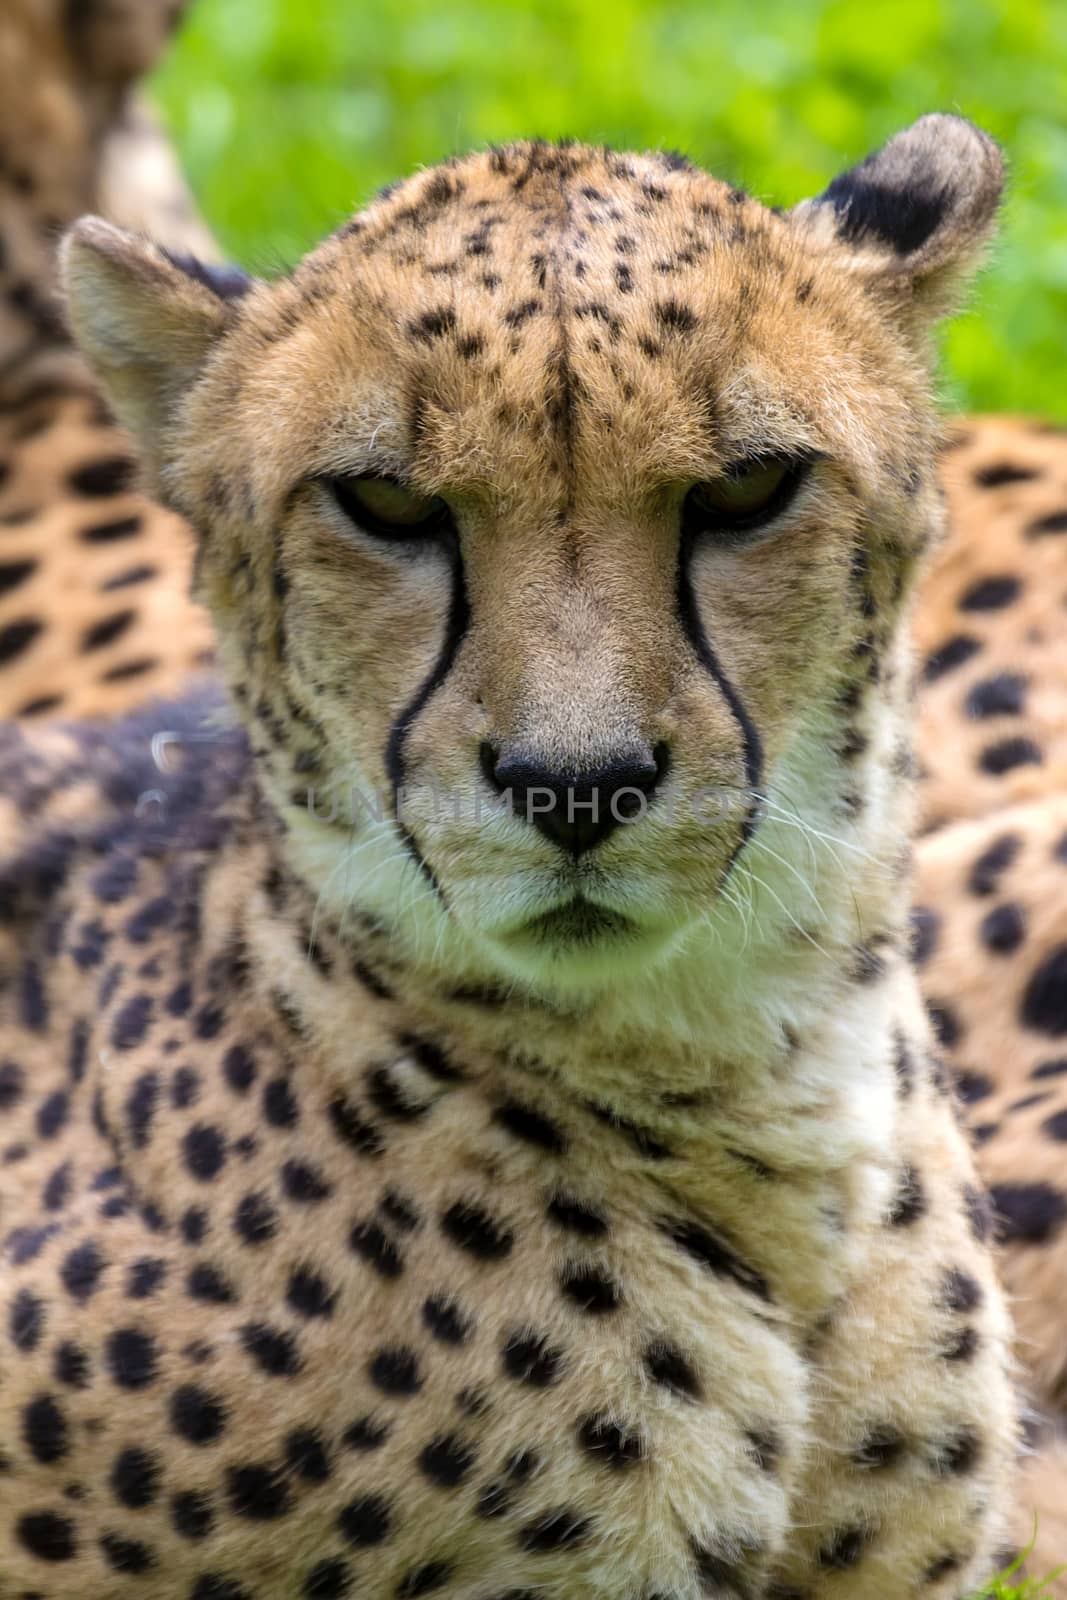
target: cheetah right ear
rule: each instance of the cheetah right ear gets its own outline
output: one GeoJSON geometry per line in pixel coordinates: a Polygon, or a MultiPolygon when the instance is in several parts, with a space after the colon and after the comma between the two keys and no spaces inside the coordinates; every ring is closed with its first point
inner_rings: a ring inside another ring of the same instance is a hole
{"type": "Polygon", "coordinates": [[[791,218],[816,243],[834,252],[839,261],[876,291],[892,297],[905,309],[905,318],[921,326],[950,311],[993,234],[1004,178],[1004,157],[993,139],[965,118],[948,114],[928,114],[918,119],[858,165],[837,176],[822,194],[795,207],[791,218]]]}
{"type": "Polygon", "coordinates": [[[237,302],[255,283],[234,269],[207,266],[188,257],[179,256],[91,216],[76,223],[61,246],[61,268],[72,332],[121,420],[138,441],[149,466],[158,466],[168,426],[182,397],[200,373],[217,339],[233,324],[237,302]]]}

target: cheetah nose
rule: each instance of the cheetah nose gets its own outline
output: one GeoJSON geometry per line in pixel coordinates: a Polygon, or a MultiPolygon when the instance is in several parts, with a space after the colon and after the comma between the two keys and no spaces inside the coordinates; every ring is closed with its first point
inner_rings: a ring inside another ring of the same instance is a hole
{"type": "Polygon", "coordinates": [[[521,747],[502,753],[486,742],[480,749],[481,768],[487,780],[501,795],[510,791],[512,813],[533,824],[548,839],[576,858],[604,841],[621,823],[639,820],[668,772],[670,755],[665,743],[613,752],[603,764],[592,770],[560,772],[539,762],[536,752],[521,747]]]}

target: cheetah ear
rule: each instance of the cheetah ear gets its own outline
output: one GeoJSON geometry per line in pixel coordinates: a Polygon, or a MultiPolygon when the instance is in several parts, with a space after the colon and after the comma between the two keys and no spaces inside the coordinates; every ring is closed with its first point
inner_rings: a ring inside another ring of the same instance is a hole
{"type": "Polygon", "coordinates": [[[991,137],[962,117],[945,114],[926,114],[856,166],[837,177],[821,195],[794,208],[792,218],[817,242],[843,255],[850,269],[870,280],[873,288],[890,291],[927,323],[951,309],[992,236],[1004,181],[1003,153],[991,137]]]}
{"type": "Polygon", "coordinates": [[[234,322],[236,302],[255,282],[234,269],[207,266],[189,257],[179,256],[92,216],[76,223],[61,246],[61,269],[73,335],[101,382],[119,418],[140,443],[150,465],[158,465],[168,425],[172,422],[182,396],[199,374],[216,340],[234,322]]]}

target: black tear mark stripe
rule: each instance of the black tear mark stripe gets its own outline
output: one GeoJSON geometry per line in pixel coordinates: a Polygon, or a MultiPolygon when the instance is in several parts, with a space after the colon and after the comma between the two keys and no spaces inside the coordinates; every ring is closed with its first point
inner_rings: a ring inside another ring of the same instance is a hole
{"type": "MultiPolygon", "coordinates": [[[[684,631],[696,655],[719,689],[739,729],[742,738],[746,780],[751,791],[759,791],[762,782],[763,764],[762,739],[736,688],[723,668],[703,626],[693,587],[691,571],[696,536],[683,535],[679,556],[677,587],[677,607],[684,631]]],[[[757,823],[761,807],[759,800],[750,798],[739,842],[727,866],[727,873],[751,837],[757,823]]]]}
{"type": "MultiPolygon", "coordinates": [[[[388,779],[395,796],[403,788],[406,772],[405,744],[412,727],[426,705],[449,674],[469,628],[470,609],[461,554],[457,546],[450,551],[451,594],[443,641],[434,666],[415,694],[396,719],[391,727],[385,750],[385,766],[388,779]]],[[[397,826],[401,840],[439,897],[444,899],[434,871],[425,860],[413,835],[398,819],[397,826]]]]}

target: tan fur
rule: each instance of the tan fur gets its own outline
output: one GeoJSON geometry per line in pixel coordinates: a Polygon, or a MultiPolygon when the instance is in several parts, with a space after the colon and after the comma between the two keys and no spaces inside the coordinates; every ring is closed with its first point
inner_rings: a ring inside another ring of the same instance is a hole
{"type": "Polygon", "coordinates": [[[165,145],[132,107],[130,82],[151,65],[174,20],[175,8],[158,0],[64,6],[57,0],[11,0],[0,9],[0,504],[0,714],[22,716],[112,714],[155,695],[175,693],[209,657],[211,638],[205,617],[186,599],[191,552],[188,530],[139,494],[129,441],[102,405],[95,385],[70,347],[55,289],[54,251],[61,229],[87,208],[101,208],[130,225],[140,225],[149,207],[162,242],[185,249],[207,236],[176,203],[184,194],[157,154],[165,145]],[[144,158],[149,146],[156,152],[151,176],[144,158]]]}

